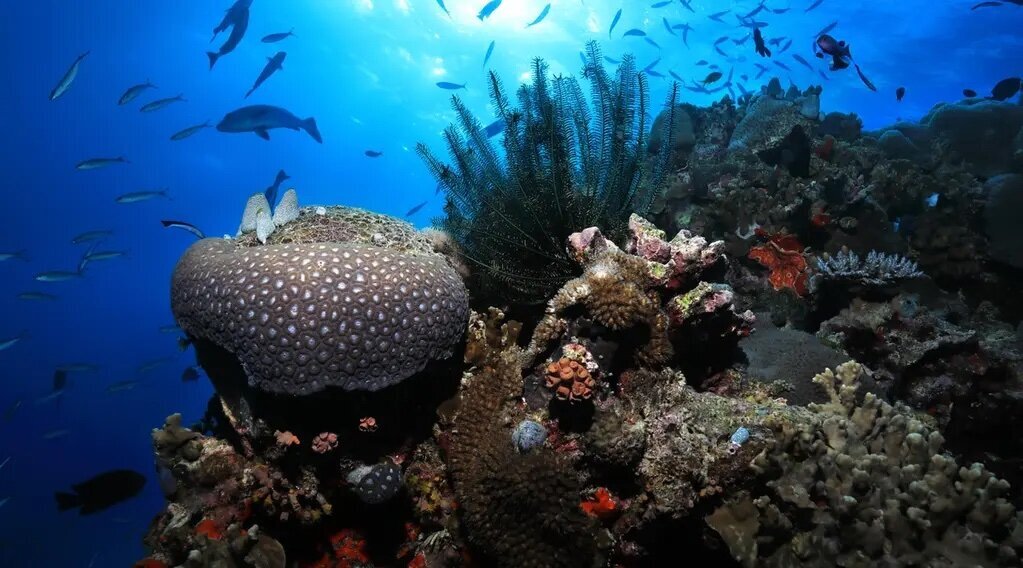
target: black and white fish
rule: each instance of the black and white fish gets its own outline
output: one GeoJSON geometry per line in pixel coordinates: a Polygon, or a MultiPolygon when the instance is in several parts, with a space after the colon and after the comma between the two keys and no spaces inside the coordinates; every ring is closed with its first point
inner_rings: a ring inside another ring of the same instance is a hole
{"type": "Polygon", "coordinates": [[[170,220],[162,220],[161,223],[164,228],[175,228],[183,230],[195,236],[200,239],[206,238],[205,234],[195,226],[187,222],[170,220]]]}

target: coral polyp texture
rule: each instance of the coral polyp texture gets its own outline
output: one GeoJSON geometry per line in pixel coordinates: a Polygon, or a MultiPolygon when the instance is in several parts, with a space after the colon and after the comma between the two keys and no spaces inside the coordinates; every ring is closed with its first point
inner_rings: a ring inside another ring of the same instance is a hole
{"type": "Polygon", "coordinates": [[[247,246],[225,239],[205,239],[188,248],[176,267],[172,283],[172,309],[181,328],[192,337],[208,340],[238,357],[252,386],[268,392],[304,395],[332,386],[352,390],[376,390],[395,384],[422,370],[432,360],[447,357],[463,333],[468,313],[467,294],[459,276],[443,257],[418,248],[412,233],[387,233],[392,224],[377,223],[371,214],[356,219],[357,227],[347,227],[352,217],[319,215],[308,211],[303,217],[310,220],[290,229],[287,223],[272,234],[290,243],[247,246]],[[361,243],[375,239],[382,245],[401,243],[398,250],[361,243]],[[320,240],[354,237],[359,243],[320,240]]]}

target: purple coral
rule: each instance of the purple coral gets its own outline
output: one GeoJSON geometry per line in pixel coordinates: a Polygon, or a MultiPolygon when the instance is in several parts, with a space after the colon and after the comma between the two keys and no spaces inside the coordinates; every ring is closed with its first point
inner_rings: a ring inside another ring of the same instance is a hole
{"type": "Polygon", "coordinates": [[[312,442],[312,450],[317,453],[324,454],[335,449],[338,445],[337,435],[335,433],[327,432],[322,432],[315,437],[312,442]]]}

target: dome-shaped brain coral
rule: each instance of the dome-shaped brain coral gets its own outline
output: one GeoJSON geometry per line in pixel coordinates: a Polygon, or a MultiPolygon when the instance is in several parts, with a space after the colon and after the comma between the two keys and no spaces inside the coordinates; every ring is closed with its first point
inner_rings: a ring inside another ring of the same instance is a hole
{"type": "Polygon", "coordinates": [[[460,278],[443,256],[431,252],[429,242],[405,222],[349,208],[305,209],[296,220],[277,228],[263,246],[249,234],[237,240],[204,239],[189,247],[177,265],[172,279],[172,310],[181,328],[193,338],[205,339],[235,355],[246,372],[249,384],[263,391],[303,396],[334,385],[349,390],[376,390],[395,384],[422,370],[431,360],[446,357],[464,332],[468,316],[468,295],[460,278]]]}

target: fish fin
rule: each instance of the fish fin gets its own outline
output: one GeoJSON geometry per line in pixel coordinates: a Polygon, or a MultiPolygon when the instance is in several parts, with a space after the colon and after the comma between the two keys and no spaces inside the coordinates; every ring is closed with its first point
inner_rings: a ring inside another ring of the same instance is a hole
{"type": "Polygon", "coordinates": [[[244,96],[243,98],[248,98],[254,91],[254,89],[250,89],[244,96]]]}
{"type": "Polygon", "coordinates": [[[308,132],[317,142],[322,144],[323,141],[314,118],[310,117],[302,122],[301,127],[308,132]]]}
{"type": "Polygon", "coordinates": [[[253,131],[256,135],[265,140],[269,141],[270,137],[268,131],[265,129],[257,129],[253,131]]]}
{"type": "Polygon", "coordinates": [[[64,511],[75,508],[81,505],[81,500],[79,496],[75,494],[60,492],[55,492],[55,497],[59,511],[64,511]]]}
{"type": "Polygon", "coordinates": [[[212,52],[206,52],[209,59],[209,65],[211,71],[220,56],[218,53],[212,52]]]}
{"type": "Polygon", "coordinates": [[[21,250],[17,251],[13,254],[13,257],[19,260],[26,261],[26,262],[30,261],[26,248],[21,250]]]}

